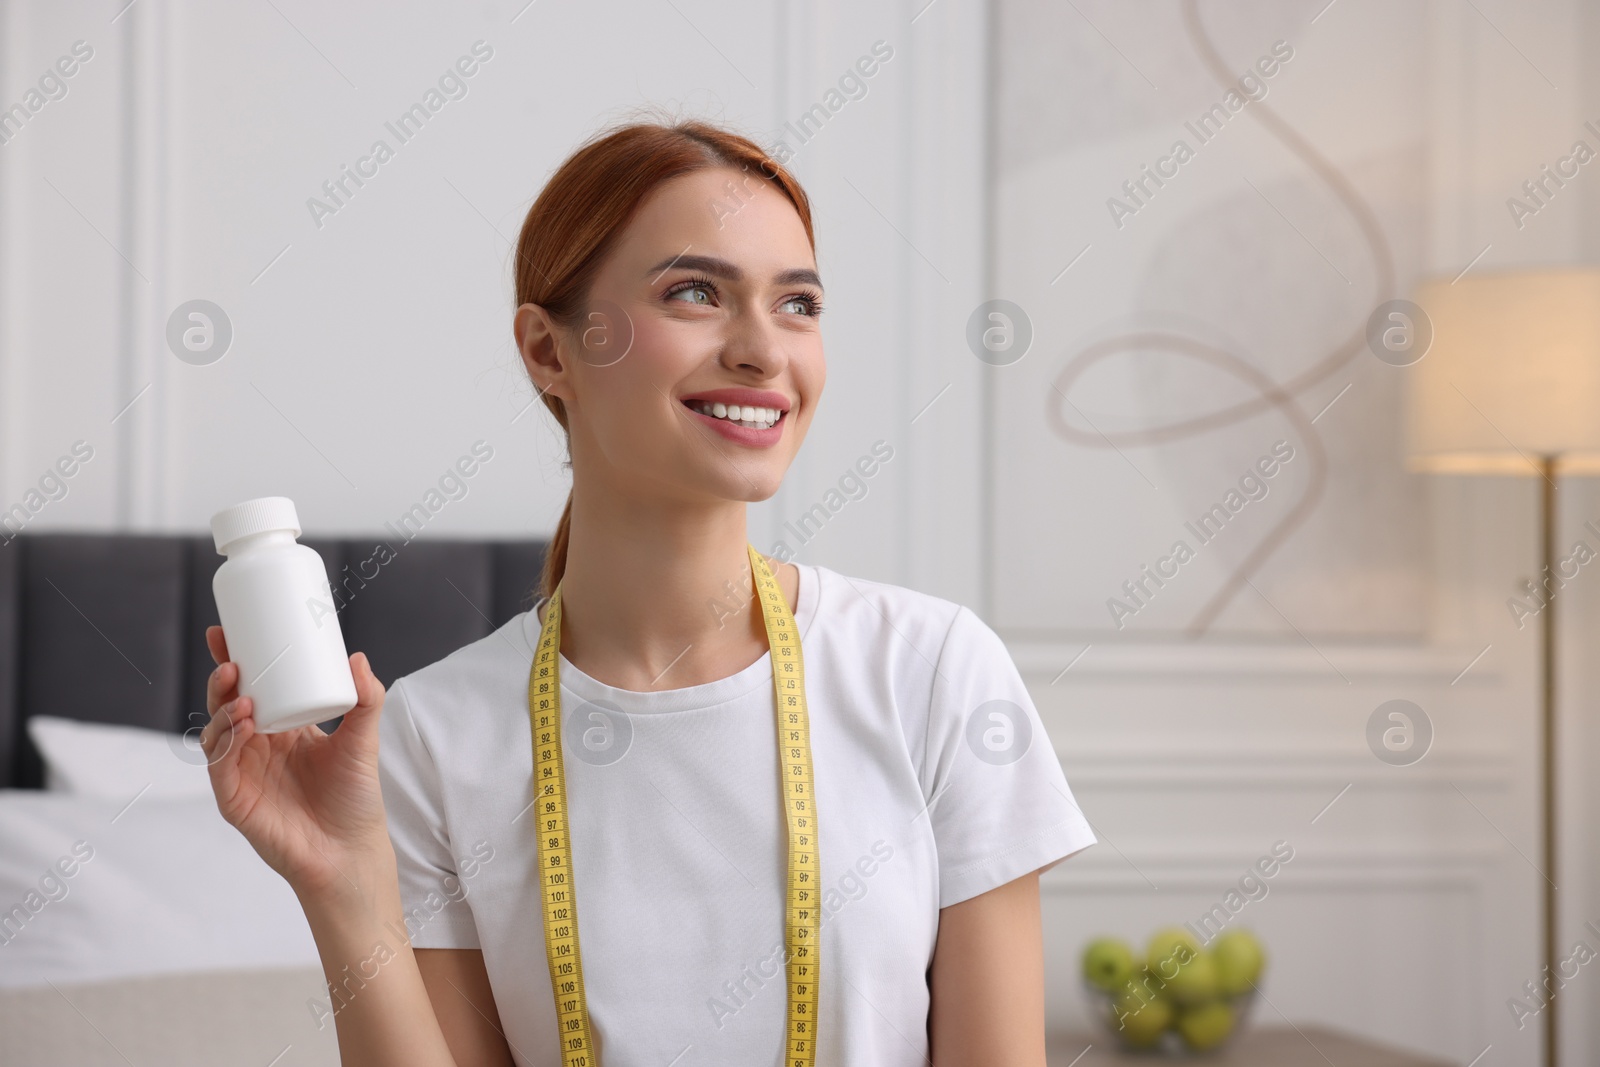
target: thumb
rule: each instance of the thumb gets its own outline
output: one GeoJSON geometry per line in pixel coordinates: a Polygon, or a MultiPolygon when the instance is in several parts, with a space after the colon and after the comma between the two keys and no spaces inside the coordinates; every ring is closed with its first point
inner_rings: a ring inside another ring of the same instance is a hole
{"type": "Polygon", "coordinates": [[[341,729],[348,725],[356,726],[363,734],[370,729],[375,731],[377,719],[386,695],[386,689],[374,674],[365,653],[358,652],[350,656],[349,661],[358,699],[356,705],[345,714],[341,729]]]}

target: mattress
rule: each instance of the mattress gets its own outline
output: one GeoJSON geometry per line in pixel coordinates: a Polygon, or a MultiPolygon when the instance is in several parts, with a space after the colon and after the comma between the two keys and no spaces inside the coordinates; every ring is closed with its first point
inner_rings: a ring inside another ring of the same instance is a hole
{"type": "Polygon", "coordinates": [[[7,1067],[114,1064],[124,1067],[179,1067],[186,1064],[298,1067],[339,1063],[336,1030],[315,944],[295,893],[221,817],[211,796],[126,799],[119,785],[106,797],[25,790],[0,790],[0,1065],[7,1067]]]}
{"type": "Polygon", "coordinates": [[[10,1067],[127,1067],[131,1064],[167,1067],[217,1067],[224,1064],[258,1067],[332,1067],[340,1063],[334,1021],[314,1006],[327,995],[320,966],[211,972],[183,972],[82,983],[50,982],[42,986],[0,989],[0,1063],[10,1067]]]}

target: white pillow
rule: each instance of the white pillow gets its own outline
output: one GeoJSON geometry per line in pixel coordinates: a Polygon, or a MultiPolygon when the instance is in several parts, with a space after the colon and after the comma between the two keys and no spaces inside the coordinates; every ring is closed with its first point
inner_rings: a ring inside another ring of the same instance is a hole
{"type": "Polygon", "coordinates": [[[81,721],[46,715],[34,715],[26,720],[27,731],[45,763],[46,790],[129,802],[143,790],[146,798],[213,797],[204,754],[198,747],[198,732],[188,735],[133,726],[81,721]]]}
{"type": "Polygon", "coordinates": [[[318,965],[319,957],[305,915],[290,885],[263,861],[241,834],[224,820],[211,799],[152,799],[149,793],[130,804],[131,795],[113,800],[34,790],[0,789],[0,987],[100,981],[148,974],[318,965]]]}

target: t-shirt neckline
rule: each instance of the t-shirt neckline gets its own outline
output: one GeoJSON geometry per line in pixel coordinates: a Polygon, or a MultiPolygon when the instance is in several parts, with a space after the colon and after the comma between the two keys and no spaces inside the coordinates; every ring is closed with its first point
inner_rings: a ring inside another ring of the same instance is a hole
{"type": "MultiPolygon", "coordinates": [[[[647,714],[708,709],[744,697],[757,688],[771,683],[771,653],[769,649],[757,660],[730,676],[693,686],[655,691],[636,691],[611,686],[586,674],[561,655],[559,666],[561,686],[581,699],[630,714],[647,714]]],[[[793,614],[802,640],[809,631],[821,595],[819,567],[793,560],[800,574],[793,614]]],[[[537,647],[539,621],[537,605],[525,613],[524,631],[530,650],[537,647]]]]}

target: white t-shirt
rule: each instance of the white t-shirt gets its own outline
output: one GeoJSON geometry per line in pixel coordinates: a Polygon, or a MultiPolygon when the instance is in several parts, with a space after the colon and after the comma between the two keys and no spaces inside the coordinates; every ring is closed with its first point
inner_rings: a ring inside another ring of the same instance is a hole
{"type": "MultiPolygon", "coordinates": [[[[801,563],[797,605],[810,725],[823,895],[816,1063],[821,1067],[924,1067],[927,1053],[928,983],[941,909],[1053,864],[1095,842],[1013,661],[998,636],[969,609],[930,595],[801,563]]],[[[561,659],[563,739],[581,959],[600,1067],[774,1067],[782,1061],[786,1032],[784,915],[786,850],[769,652],[733,676],[686,688],[640,693],[604,685],[561,659]]],[[[529,610],[493,633],[390,685],[380,722],[380,773],[409,935],[416,948],[481,948],[504,1032],[519,1066],[556,1067],[560,1062],[554,1000],[545,952],[532,811],[532,748],[527,689],[539,618],[529,610]]]]}

